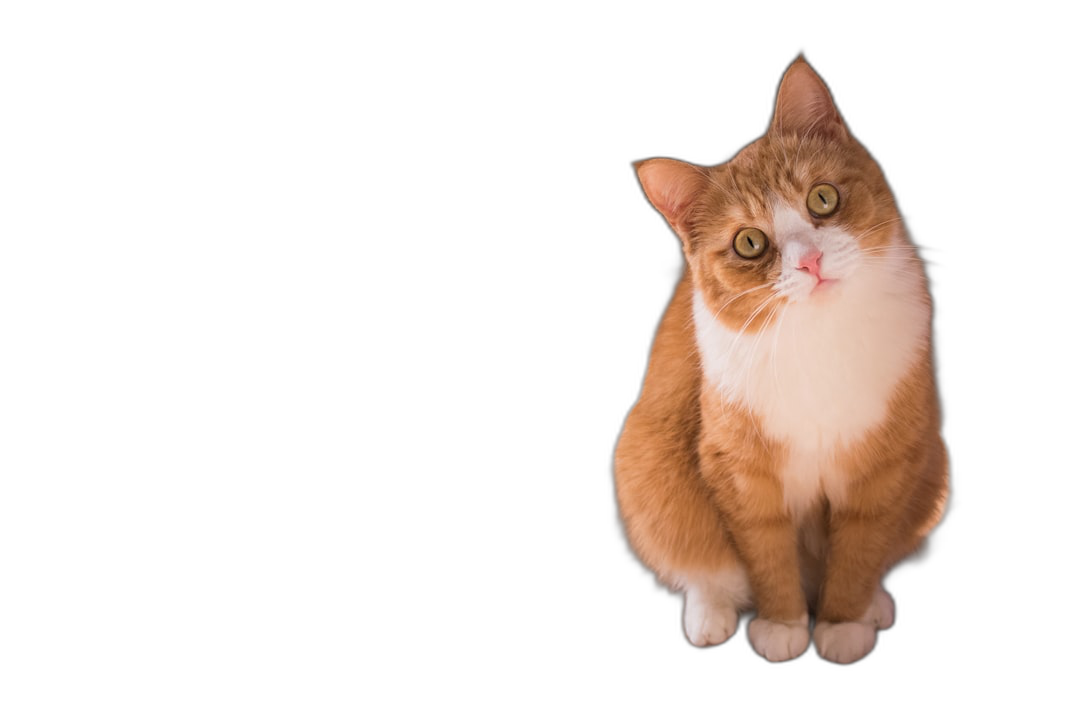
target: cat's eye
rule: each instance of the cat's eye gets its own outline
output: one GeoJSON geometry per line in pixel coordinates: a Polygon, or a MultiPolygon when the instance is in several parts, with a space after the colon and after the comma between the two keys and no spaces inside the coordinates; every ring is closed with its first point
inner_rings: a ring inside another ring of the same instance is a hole
{"type": "Polygon", "coordinates": [[[754,228],[744,228],[739,230],[734,239],[733,245],[734,249],[738,255],[744,258],[751,259],[757,258],[763,254],[767,246],[767,237],[760,229],[754,228]]]}
{"type": "Polygon", "coordinates": [[[827,183],[823,183],[814,186],[808,194],[806,203],[809,211],[816,217],[825,217],[831,215],[837,210],[839,203],[839,194],[837,189],[832,185],[827,183]]]}

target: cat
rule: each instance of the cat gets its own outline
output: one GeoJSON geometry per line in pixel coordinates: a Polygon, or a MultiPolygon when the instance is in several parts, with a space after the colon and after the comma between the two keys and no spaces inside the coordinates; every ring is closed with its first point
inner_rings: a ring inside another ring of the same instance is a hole
{"type": "Polygon", "coordinates": [[[680,239],[685,261],[683,275],[658,328],[640,397],[627,417],[615,453],[617,501],[631,548],[665,585],[685,594],[683,624],[689,642],[702,647],[722,643],[736,631],[740,611],[757,610],[747,629],[752,649],[772,662],[799,657],[813,641],[821,657],[840,664],[856,661],[873,650],[878,631],[893,625],[894,602],[881,583],[885,571],[918,548],[941,517],[948,493],[948,468],[931,347],[932,307],[924,265],[908,235],[881,169],[848,129],[822,80],[801,55],[784,72],[768,131],[724,164],[706,168],[663,157],[634,163],[643,192],[680,239]]]}

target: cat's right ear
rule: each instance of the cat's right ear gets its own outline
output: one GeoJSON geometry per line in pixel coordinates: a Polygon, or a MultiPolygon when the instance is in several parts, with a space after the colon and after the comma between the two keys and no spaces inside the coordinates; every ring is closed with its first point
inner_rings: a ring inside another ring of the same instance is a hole
{"type": "Polygon", "coordinates": [[[688,214],[694,200],[704,187],[706,182],[706,177],[703,169],[687,163],[667,158],[655,158],[634,163],[640,183],[649,201],[666,219],[679,236],[684,239],[688,229],[688,214]]]}

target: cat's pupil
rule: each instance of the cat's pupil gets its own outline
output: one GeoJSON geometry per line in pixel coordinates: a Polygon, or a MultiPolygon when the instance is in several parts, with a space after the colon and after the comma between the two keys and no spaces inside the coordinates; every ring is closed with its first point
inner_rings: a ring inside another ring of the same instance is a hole
{"type": "Polygon", "coordinates": [[[822,202],[825,207],[828,207],[828,203],[827,198],[822,194],[824,193],[819,192],[818,196],[819,198],[822,202]]]}

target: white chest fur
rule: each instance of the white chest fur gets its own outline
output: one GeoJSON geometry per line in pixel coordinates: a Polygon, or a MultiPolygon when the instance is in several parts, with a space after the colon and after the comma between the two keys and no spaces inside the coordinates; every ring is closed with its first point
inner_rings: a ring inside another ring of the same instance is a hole
{"type": "Polygon", "coordinates": [[[774,315],[771,325],[758,333],[739,333],[715,319],[699,292],[693,297],[696,334],[706,380],[728,400],[746,407],[759,419],[763,433],[786,446],[788,453],[782,479],[789,508],[797,513],[823,492],[829,496],[842,495],[845,479],[834,473],[833,460],[838,450],[857,442],[884,420],[892,394],[929,340],[930,310],[921,300],[921,279],[910,266],[896,268],[883,263],[868,263],[835,285],[810,298],[791,301],[774,315]]]}

